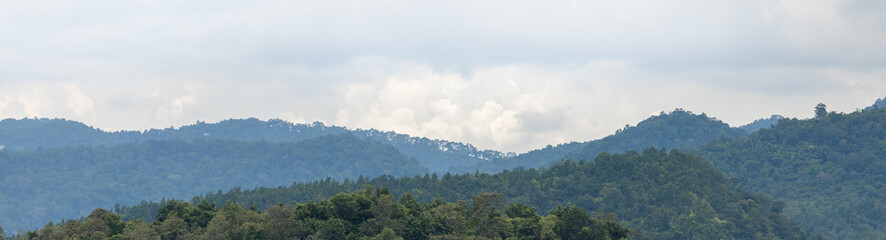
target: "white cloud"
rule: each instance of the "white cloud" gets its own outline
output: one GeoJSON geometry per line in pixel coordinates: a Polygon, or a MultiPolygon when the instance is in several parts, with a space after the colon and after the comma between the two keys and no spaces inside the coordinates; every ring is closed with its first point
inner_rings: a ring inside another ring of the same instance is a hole
{"type": "Polygon", "coordinates": [[[0,83],[0,117],[62,117],[80,120],[108,129],[140,129],[244,117],[279,118],[299,122],[321,120],[350,127],[373,128],[474,143],[480,147],[521,152],[557,142],[600,138],[627,124],[634,124],[654,113],[680,107],[717,117],[735,125],[773,114],[808,118],[813,104],[824,101],[832,110],[849,111],[863,107],[886,93],[886,2],[873,0],[773,1],[574,1],[518,2],[509,1],[391,1],[375,2],[353,1],[141,1],[129,2],[53,1],[0,1],[0,83]]]}
{"type": "Polygon", "coordinates": [[[811,107],[818,102],[826,102],[832,110],[849,111],[866,106],[886,92],[886,69],[862,70],[852,68],[766,67],[747,69],[728,69],[722,68],[667,72],[644,69],[640,66],[617,60],[594,61],[579,65],[503,65],[476,69],[466,73],[415,62],[361,57],[349,63],[322,69],[277,70],[294,79],[311,79],[312,82],[277,80],[236,81],[215,74],[193,74],[135,78],[126,82],[104,81],[69,83],[0,83],[0,96],[4,96],[0,113],[4,117],[62,117],[83,121],[109,130],[178,126],[201,120],[211,122],[232,118],[280,118],[295,122],[319,121],[356,128],[371,128],[473,143],[479,147],[519,152],[567,141],[584,141],[603,137],[628,124],[634,124],[654,113],[680,108],[709,114],[736,126],[773,113],[802,118],[811,116],[811,107]]]}
{"type": "Polygon", "coordinates": [[[94,105],[92,99],[85,95],[76,85],[70,84],[65,84],[70,96],[67,102],[69,107],[72,109],[77,116],[82,117],[87,115],[91,113],[94,105]]]}

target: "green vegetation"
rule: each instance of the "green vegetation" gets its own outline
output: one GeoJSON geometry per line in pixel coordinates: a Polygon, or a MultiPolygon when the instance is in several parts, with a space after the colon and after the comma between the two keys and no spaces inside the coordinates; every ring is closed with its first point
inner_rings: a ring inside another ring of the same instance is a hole
{"type": "MultiPolygon", "coordinates": [[[[435,198],[451,201],[468,198],[486,192],[500,193],[503,200],[537,207],[539,212],[555,214],[558,205],[574,205],[596,212],[614,213],[619,217],[620,223],[654,239],[802,239],[806,236],[788,220],[780,216],[783,204],[772,200],[765,196],[741,190],[707,162],[695,156],[677,151],[667,152],[650,148],[641,153],[633,152],[622,154],[600,154],[594,161],[562,162],[542,170],[530,169],[518,169],[491,175],[487,173],[432,175],[398,178],[388,176],[340,182],[334,180],[316,181],[312,183],[296,183],[289,187],[265,188],[244,191],[237,189],[224,193],[211,193],[193,199],[191,203],[231,201],[263,209],[282,203],[290,204],[327,198],[341,192],[351,192],[368,185],[383,187],[398,195],[408,194],[423,202],[433,202],[435,198]]],[[[144,213],[151,208],[151,202],[136,206],[119,208],[117,212],[126,218],[151,218],[144,213]]]]}
{"type": "Polygon", "coordinates": [[[732,138],[747,135],[743,129],[732,128],[727,124],[710,117],[703,113],[699,115],[681,109],[677,109],[669,114],[662,113],[658,116],[654,116],[641,122],[636,127],[628,127],[618,131],[614,134],[582,148],[576,150],[565,158],[570,159],[592,159],[598,154],[604,152],[620,152],[628,150],[638,151],[648,147],[675,148],[700,147],[712,140],[722,138],[732,138]]]}
{"type": "Polygon", "coordinates": [[[811,234],[820,234],[827,239],[886,239],[886,158],[886,109],[878,108],[847,114],[828,112],[821,105],[816,107],[816,118],[806,120],[784,119],[771,128],[761,130],[747,137],[715,142],[701,149],[701,155],[728,176],[741,179],[751,191],[761,191],[786,202],[784,213],[796,221],[799,226],[811,234]]]}
{"type": "Polygon", "coordinates": [[[13,229],[35,227],[50,220],[80,218],[96,207],[109,208],[116,203],[134,204],[143,199],[176,198],[188,198],[200,193],[242,186],[276,186],[331,177],[338,179],[387,174],[397,176],[421,174],[427,171],[414,160],[402,155],[389,145],[360,139],[348,134],[323,136],[294,143],[248,142],[213,140],[195,140],[188,142],[177,140],[151,141],[118,145],[110,147],[76,147],[18,151],[0,151],[0,200],[0,224],[13,229]]]}
{"type": "Polygon", "coordinates": [[[375,190],[368,186],[352,194],[339,193],[326,200],[289,205],[275,204],[262,211],[251,208],[244,208],[233,202],[228,202],[219,208],[214,204],[204,201],[194,205],[177,201],[169,201],[160,207],[155,221],[149,223],[138,220],[123,221],[120,216],[103,209],[95,209],[86,219],[55,224],[49,223],[43,229],[24,233],[13,238],[22,240],[39,239],[211,239],[331,239],[367,240],[384,239],[472,239],[476,240],[489,239],[602,239],[628,239],[632,231],[618,225],[611,216],[606,215],[603,219],[591,217],[584,209],[574,206],[558,207],[547,216],[539,216],[534,208],[520,204],[504,205],[498,194],[484,193],[473,197],[470,205],[463,201],[448,203],[440,199],[421,204],[408,194],[404,195],[397,201],[390,192],[383,188],[375,190]]]}
{"type": "Polygon", "coordinates": [[[681,109],[677,109],[669,113],[662,112],[659,116],[653,116],[639,123],[635,126],[627,126],[623,129],[617,130],[615,134],[606,137],[602,139],[581,143],[569,143],[552,146],[522,154],[515,157],[502,158],[472,166],[452,167],[453,172],[472,172],[476,170],[483,172],[493,173],[518,167],[529,168],[538,168],[564,159],[593,159],[598,153],[611,152],[640,151],[649,147],[670,149],[692,147],[699,147],[711,140],[723,137],[737,137],[746,135],[745,130],[733,128],[719,120],[709,117],[703,113],[698,115],[681,109]]]}

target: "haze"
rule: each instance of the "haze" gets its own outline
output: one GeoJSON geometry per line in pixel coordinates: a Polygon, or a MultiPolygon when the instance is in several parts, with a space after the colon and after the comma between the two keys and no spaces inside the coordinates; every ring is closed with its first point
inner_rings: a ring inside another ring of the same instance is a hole
{"type": "Polygon", "coordinates": [[[44,117],[73,119],[107,130],[159,128],[234,118],[279,118],[294,122],[317,121],[354,128],[370,128],[471,143],[482,148],[521,152],[558,142],[583,141],[602,137],[659,112],[680,108],[713,116],[735,126],[774,114],[800,118],[812,117],[814,104],[824,102],[831,111],[855,111],[886,95],[886,2],[882,1],[820,1],[482,1],[376,1],[265,1],[259,2],[215,1],[1,1],[0,10],[0,118],[44,117]]]}

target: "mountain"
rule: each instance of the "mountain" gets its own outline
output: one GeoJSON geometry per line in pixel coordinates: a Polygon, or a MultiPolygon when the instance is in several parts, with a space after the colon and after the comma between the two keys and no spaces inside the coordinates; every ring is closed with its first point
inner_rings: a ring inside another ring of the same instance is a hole
{"type": "Polygon", "coordinates": [[[549,145],[544,148],[534,150],[514,156],[501,158],[497,158],[487,162],[481,162],[477,164],[457,166],[453,166],[449,168],[449,172],[456,173],[470,173],[476,171],[487,173],[495,173],[507,169],[511,169],[519,167],[526,167],[531,168],[544,166],[563,159],[567,155],[580,148],[589,144],[588,142],[571,142],[560,144],[553,146],[549,145]]]}
{"type": "Polygon", "coordinates": [[[762,129],[746,137],[715,142],[700,149],[700,154],[728,176],[740,179],[749,190],[765,192],[786,203],[784,214],[797,221],[798,226],[810,233],[820,234],[827,239],[886,239],[886,158],[886,109],[881,108],[849,113],[826,113],[823,104],[821,109],[813,120],[784,119],[770,128],[762,129]]]}
{"type": "Polygon", "coordinates": [[[517,167],[532,168],[541,167],[563,159],[593,159],[598,154],[604,152],[614,152],[639,151],[649,147],[670,148],[699,147],[711,140],[723,137],[737,137],[746,135],[744,130],[733,128],[719,120],[709,117],[705,114],[696,114],[681,109],[677,109],[669,113],[662,112],[659,116],[653,116],[639,123],[635,126],[617,130],[615,134],[606,137],[602,139],[581,143],[576,142],[558,145],[554,147],[550,146],[513,157],[496,159],[471,166],[463,167],[453,167],[452,170],[458,172],[472,172],[476,170],[483,172],[496,172],[506,169],[512,169],[517,167]]]}
{"type": "Polygon", "coordinates": [[[170,201],[160,207],[157,220],[152,222],[122,221],[120,216],[103,209],[96,209],[84,219],[57,224],[49,224],[41,230],[24,233],[17,237],[31,239],[247,239],[253,240],[300,239],[400,239],[564,239],[625,239],[632,236],[631,231],[621,226],[610,218],[603,219],[590,216],[585,210],[575,206],[559,207],[549,215],[542,217],[532,207],[520,204],[505,205],[497,194],[484,193],[473,197],[469,206],[464,200],[449,203],[439,200],[422,205],[406,193],[398,202],[390,192],[383,188],[374,190],[371,186],[351,194],[339,193],[332,197],[315,202],[272,206],[265,211],[242,207],[232,201],[219,208],[207,202],[193,205],[177,201],[170,201]]]}
{"type": "Polygon", "coordinates": [[[873,109],[886,108],[886,98],[880,98],[882,99],[877,99],[874,104],[870,106],[865,108],[864,110],[869,110],[873,109]]]}
{"type": "Polygon", "coordinates": [[[753,133],[759,130],[764,128],[768,128],[778,123],[779,120],[784,119],[784,117],[780,115],[772,115],[768,118],[765,118],[756,120],[751,123],[738,127],[744,130],[748,133],[753,133]]]}
{"type": "Polygon", "coordinates": [[[143,199],[158,199],[164,197],[182,198],[209,191],[237,187],[276,186],[327,178],[343,179],[386,174],[397,176],[421,174],[428,172],[417,161],[401,154],[390,145],[362,139],[346,133],[338,135],[326,135],[293,143],[257,141],[251,142],[224,140],[155,140],[111,146],[54,148],[38,150],[0,151],[0,196],[0,225],[13,229],[24,227],[36,227],[46,221],[84,217],[94,207],[109,207],[117,203],[134,204],[143,199]]]}
{"type": "MultiPolygon", "coordinates": [[[[558,205],[572,204],[599,213],[615,213],[619,223],[653,239],[804,239],[806,235],[780,214],[784,205],[764,195],[746,191],[728,179],[708,162],[693,155],[677,151],[667,152],[650,148],[641,153],[629,152],[622,154],[601,154],[592,161],[560,162],[542,170],[520,169],[493,174],[487,173],[431,175],[397,178],[389,176],[340,182],[333,180],[316,181],[311,183],[295,183],[288,187],[268,188],[264,187],[246,191],[235,189],[225,193],[219,192],[196,197],[191,202],[195,204],[205,201],[219,203],[230,202],[266,209],[279,203],[290,204],[321,200],[342,192],[352,192],[369,185],[387,189],[395,195],[409,194],[422,202],[430,202],[437,198],[447,201],[463,199],[483,193],[499,193],[504,201],[534,206],[542,213],[555,212],[558,205]]],[[[151,218],[157,212],[144,211],[157,208],[161,204],[146,202],[135,206],[117,208],[118,212],[126,218],[151,218]]]]}
{"type": "Polygon", "coordinates": [[[470,165],[505,156],[505,154],[491,150],[480,150],[469,144],[424,138],[414,137],[389,131],[385,132],[372,129],[367,130],[359,129],[353,130],[336,126],[327,126],[319,122],[308,124],[295,124],[277,119],[264,121],[253,118],[224,120],[218,123],[199,122],[178,128],[154,129],[143,131],[125,131],[109,132],[91,127],[79,122],[62,119],[26,119],[7,119],[0,121],[0,149],[15,150],[77,146],[110,146],[134,142],[152,140],[175,140],[210,139],[248,141],[293,142],[331,134],[350,133],[355,136],[392,145],[400,152],[415,159],[430,170],[436,172],[446,171],[450,166],[470,165]]]}

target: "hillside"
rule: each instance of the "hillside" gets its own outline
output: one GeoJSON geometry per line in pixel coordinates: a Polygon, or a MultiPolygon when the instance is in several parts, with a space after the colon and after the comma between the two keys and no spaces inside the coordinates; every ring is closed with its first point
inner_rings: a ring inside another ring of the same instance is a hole
{"type": "Polygon", "coordinates": [[[16,239],[238,239],[260,240],[265,239],[362,239],[373,240],[416,239],[561,239],[565,240],[591,239],[612,240],[625,239],[632,235],[630,230],[620,226],[610,218],[604,219],[592,217],[583,209],[573,206],[559,207],[546,217],[539,216],[534,208],[520,204],[505,205],[498,194],[485,193],[472,197],[470,206],[464,200],[448,203],[439,199],[423,205],[407,194],[397,201],[390,192],[383,188],[376,190],[369,186],[352,194],[339,193],[330,198],[315,202],[271,206],[265,211],[242,207],[231,201],[219,208],[205,201],[194,205],[173,200],[160,207],[157,220],[152,222],[122,221],[120,216],[103,209],[95,209],[86,219],[58,224],[50,224],[38,231],[32,231],[19,235],[16,239]]]}
{"type": "Polygon", "coordinates": [[[619,130],[614,134],[601,139],[582,143],[570,143],[552,146],[522,154],[515,157],[495,159],[489,162],[485,162],[472,166],[451,168],[457,172],[472,172],[476,170],[483,172],[496,172],[506,169],[512,169],[517,167],[532,168],[541,167],[563,159],[594,159],[598,153],[608,152],[640,151],[650,147],[671,149],[675,148],[698,147],[713,139],[724,137],[738,137],[746,134],[744,130],[734,128],[716,119],[708,117],[703,113],[699,115],[679,108],[669,113],[662,112],[659,116],[653,116],[639,123],[635,126],[629,126],[619,130]]]}
{"type": "Polygon", "coordinates": [[[330,177],[340,179],[387,174],[397,176],[420,174],[428,171],[417,162],[401,154],[391,146],[358,138],[348,134],[340,135],[327,135],[294,143],[249,142],[213,140],[166,140],[129,143],[108,147],[74,147],[18,151],[0,151],[0,197],[0,225],[12,229],[37,227],[48,221],[85,216],[94,207],[109,207],[117,203],[134,204],[143,199],[158,199],[163,197],[182,198],[205,192],[236,187],[276,186],[330,177]]]}
{"type": "Polygon", "coordinates": [[[178,128],[152,129],[144,131],[125,131],[109,132],[91,127],[79,122],[61,119],[7,119],[0,121],[0,149],[15,150],[78,146],[112,146],[127,143],[151,140],[177,140],[208,139],[248,141],[293,142],[331,134],[349,133],[355,136],[392,145],[400,152],[415,159],[431,171],[440,172],[446,171],[450,166],[470,165],[506,155],[492,150],[480,150],[469,144],[410,136],[389,131],[385,132],[372,129],[367,130],[359,129],[354,130],[337,126],[328,126],[318,122],[310,124],[295,124],[277,119],[264,121],[249,117],[249,119],[232,119],[214,123],[199,122],[178,128]]]}
{"type": "MultiPolygon", "coordinates": [[[[784,204],[771,200],[766,196],[741,190],[707,162],[697,157],[677,151],[666,152],[650,148],[641,153],[633,152],[622,154],[601,154],[593,161],[559,163],[542,170],[535,169],[507,171],[497,174],[433,175],[399,178],[387,176],[341,182],[330,180],[307,183],[294,183],[291,187],[261,188],[245,191],[237,189],[224,193],[210,193],[193,199],[193,204],[206,200],[219,203],[231,201],[264,209],[279,203],[288,204],[320,200],[341,192],[352,192],[368,185],[387,188],[396,195],[409,193],[422,202],[430,202],[436,197],[449,201],[467,198],[485,192],[500,193],[503,200],[537,207],[540,214],[555,210],[557,205],[573,204],[594,212],[616,213],[621,224],[653,239],[802,239],[806,236],[788,220],[779,215],[784,204]]],[[[149,210],[158,208],[159,203],[144,203],[130,207],[122,207],[117,210],[125,217],[133,218],[154,216],[149,210]]]]}
{"type": "Polygon", "coordinates": [[[778,123],[779,120],[784,119],[784,117],[780,115],[772,115],[768,118],[764,118],[756,120],[748,124],[738,127],[744,130],[748,133],[753,133],[759,130],[764,128],[768,128],[778,123]]]}
{"type": "Polygon", "coordinates": [[[826,239],[886,239],[886,159],[886,109],[874,109],[846,114],[842,113],[828,113],[822,109],[814,119],[801,120],[795,119],[784,119],[771,128],[761,130],[746,137],[713,143],[701,149],[702,157],[711,161],[715,167],[724,171],[727,176],[741,179],[751,191],[763,191],[786,203],[784,214],[796,220],[799,226],[810,233],[822,234],[826,239]]]}

